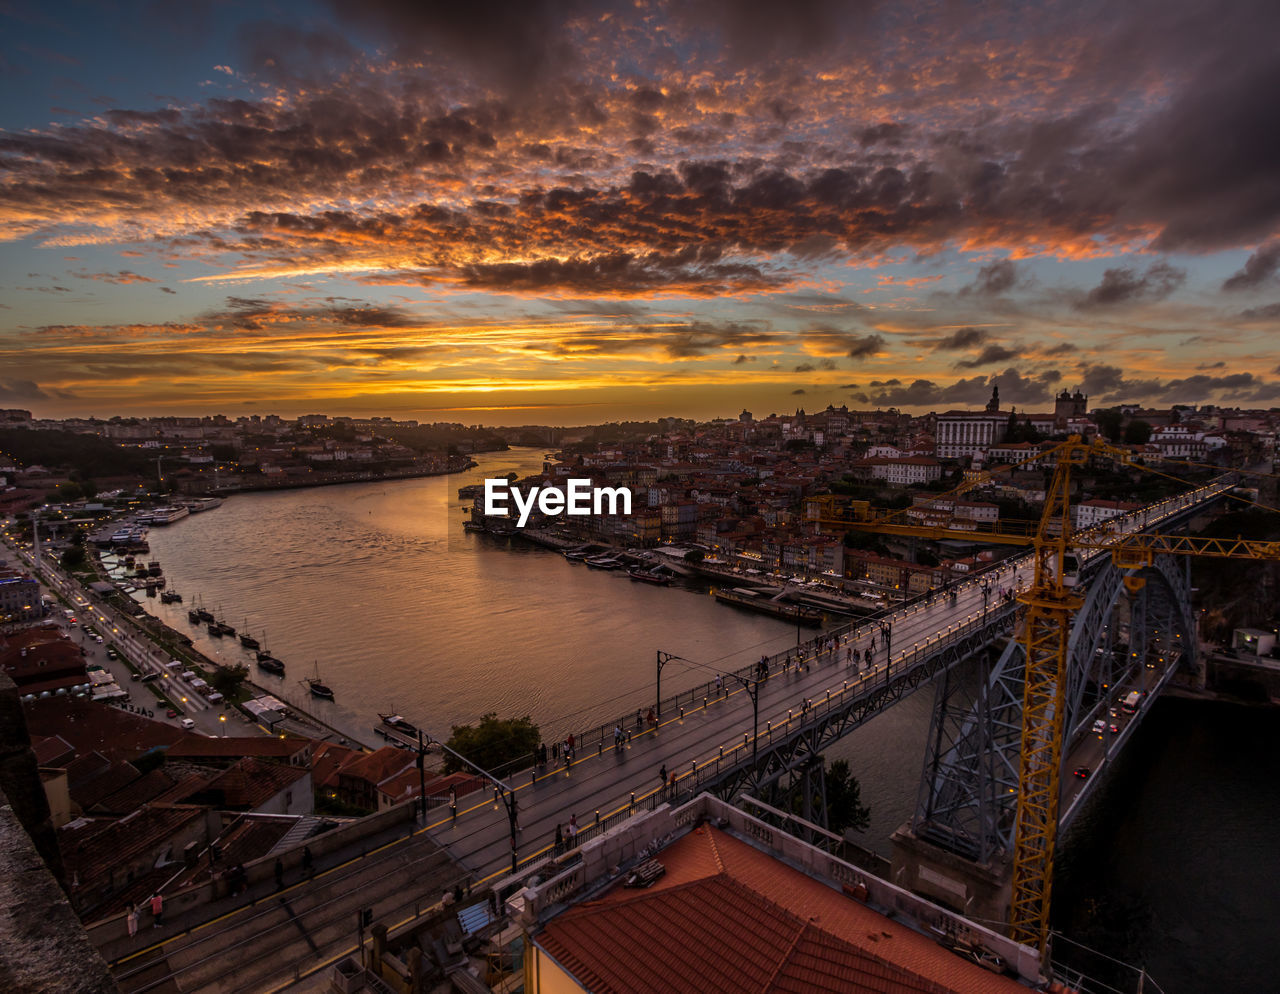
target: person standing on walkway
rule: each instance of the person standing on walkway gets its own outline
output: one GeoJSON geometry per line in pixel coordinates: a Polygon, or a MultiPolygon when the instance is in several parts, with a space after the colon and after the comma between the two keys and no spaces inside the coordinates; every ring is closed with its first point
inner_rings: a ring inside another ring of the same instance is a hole
{"type": "Polygon", "coordinates": [[[274,865],[274,874],[277,890],[282,890],[284,885],[284,868],[281,859],[277,858],[274,865]]]}
{"type": "Polygon", "coordinates": [[[660,769],[659,773],[660,787],[665,787],[667,780],[667,770],[664,762],[660,769]]]}
{"type": "Polygon", "coordinates": [[[131,903],[128,905],[127,924],[128,934],[131,938],[135,936],[138,930],[139,918],[138,909],[136,905],[131,903]]]}
{"type": "Polygon", "coordinates": [[[563,848],[564,840],[561,824],[557,823],[555,830],[554,847],[554,852],[559,854],[563,848]]]}
{"type": "Polygon", "coordinates": [[[150,899],[150,908],[153,918],[153,928],[158,928],[162,926],[163,922],[163,897],[157,892],[152,895],[150,899]]]}
{"type": "Polygon", "coordinates": [[[578,831],[578,827],[576,821],[576,814],[571,814],[570,820],[568,826],[568,831],[569,843],[571,847],[576,843],[576,836],[578,831]]]}
{"type": "Polygon", "coordinates": [[[718,697],[722,695],[723,691],[723,681],[721,675],[717,673],[715,681],[716,695],[718,697]]]}
{"type": "Polygon", "coordinates": [[[572,754],[575,746],[575,737],[571,732],[567,738],[567,747],[572,754]]]}

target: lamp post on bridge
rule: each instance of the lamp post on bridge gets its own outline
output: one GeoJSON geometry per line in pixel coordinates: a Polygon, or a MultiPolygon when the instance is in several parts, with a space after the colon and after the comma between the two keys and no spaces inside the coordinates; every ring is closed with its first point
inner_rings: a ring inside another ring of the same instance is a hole
{"type": "Polygon", "coordinates": [[[886,686],[888,686],[891,666],[891,643],[892,621],[876,619],[876,623],[884,636],[886,649],[886,686]]]}
{"type": "Polygon", "coordinates": [[[752,750],[753,766],[755,765],[758,755],[759,683],[759,679],[748,678],[734,672],[734,677],[748,693],[753,705],[753,725],[752,750]]]}
{"type": "Polygon", "coordinates": [[[687,662],[691,661],[677,655],[660,650],[656,650],[656,698],[654,710],[655,717],[660,721],[661,715],[661,674],[664,666],[670,661],[677,660],[687,662]]]}
{"type": "MultiPolygon", "coordinates": [[[[435,739],[429,734],[424,736],[426,745],[435,744],[487,780],[492,784],[495,790],[495,811],[500,798],[506,810],[509,819],[510,841],[512,861],[512,873],[518,869],[517,842],[517,804],[514,787],[506,783],[451,748],[444,742],[435,739]]],[[[421,763],[426,746],[421,746],[422,752],[418,755],[421,763]]],[[[424,815],[426,800],[424,795],[422,799],[424,815]]]]}

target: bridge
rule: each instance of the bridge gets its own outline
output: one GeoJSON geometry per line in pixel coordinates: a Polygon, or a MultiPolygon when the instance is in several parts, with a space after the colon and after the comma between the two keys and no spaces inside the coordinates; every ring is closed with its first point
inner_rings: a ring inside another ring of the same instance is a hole
{"type": "MultiPolygon", "coordinates": [[[[778,807],[795,790],[801,819],[825,824],[821,750],[926,684],[934,685],[935,706],[916,815],[895,837],[894,880],[964,913],[998,920],[1008,908],[1007,858],[1012,840],[1020,742],[1022,648],[1013,638],[1022,605],[999,591],[1019,591],[1032,580],[1031,553],[1012,557],[966,582],[821,635],[799,649],[767,658],[767,676],[753,666],[708,682],[574,735],[574,757],[498,775],[502,786],[464,797],[456,814],[447,807],[428,811],[426,831],[482,881],[529,871],[555,852],[557,825],[568,848],[609,829],[637,810],[709,791],[728,799],[747,794],[778,807]],[[992,662],[992,647],[1003,642],[1003,652],[992,662]]],[[[1196,666],[1196,638],[1185,559],[1157,554],[1149,567],[1119,568],[1107,551],[1083,551],[1081,581],[1089,592],[1071,638],[1064,769],[1079,768],[1088,775],[1063,777],[1060,825],[1069,825],[1162,688],[1178,670],[1196,666]],[[1119,702],[1135,690],[1139,699],[1131,714],[1119,702]]],[[[1175,531],[1232,489],[1230,480],[1222,480],[1107,522],[1110,535],[1175,531]]],[[[659,652],[658,669],[671,657],[659,652]]]]}
{"type": "MultiPolygon", "coordinates": [[[[1018,555],[963,583],[829,632],[797,649],[767,658],[767,675],[756,666],[728,674],[707,668],[708,681],[574,735],[575,755],[499,774],[496,786],[429,809],[415,825],[402,807],[375,817],[397,815],[382,844],[367,843],[313,880],[290,878],[282,893],[261,880],[249,904],[138,948],[116,936],[111,954],[123,989],[277,989],[351,953],[354,910],[371,906],[382,922],[417,921],[444,888],[490,886],[505,896],[555,858],[575,859],[572,850],[643,810],[685,802],[705,790],[728,800],[751,796],[756,817],[778,820],[793,796],[801,799],[792,829],[825,846],[833,837],[810,826],[825,824],[822,749],[927,684],[934,690],[935,704],[915,816],[894,837],[893,881],[973,919],[1005,920],[1009,898],[1009,861],[1018,775],[1021,695],[1020,603],[1010,595],[1032,581],[1031,555],[1018,555]]],[[[1167,681],[1198,662],[1185,559],[1157,555],[1149,566],[1118,568],[1107,551],[1082,552],[1081,577],[1089,590],[1071,638],[1064,769],[1088,767],[1090,777],[1063,777],[1060,825],[1071,823],[1167,681]],[[1137,698],[1131,714],[1118,703],[1132,694],[1137,698]]],[[[1218,482],[1107,523],[1112,532],[1174,532],[1225,495],[1232,484],[1218,482]]],[[[658,667],[673,657],[659,652],[658,667]]]]}

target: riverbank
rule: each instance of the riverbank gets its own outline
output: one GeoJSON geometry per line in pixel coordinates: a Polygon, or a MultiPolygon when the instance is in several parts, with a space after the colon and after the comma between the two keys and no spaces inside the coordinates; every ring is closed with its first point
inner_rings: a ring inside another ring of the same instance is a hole
{"type": "Polygon", "coordinates": [[[306,477],[298,476],[278,480],[266,479],[246,481],[242,479],[234,484],[219,485],[197,494],[193,491],[192,496],[207,494],[219,496],[253,492],[294,490],[353,483],[389,481],[445,476],[467,471],[478,465],[471,459],[452,460],[448,466],[428,469],[419,467],[377,472],[370,471],[345,473],[309,472],[306,477]]]}

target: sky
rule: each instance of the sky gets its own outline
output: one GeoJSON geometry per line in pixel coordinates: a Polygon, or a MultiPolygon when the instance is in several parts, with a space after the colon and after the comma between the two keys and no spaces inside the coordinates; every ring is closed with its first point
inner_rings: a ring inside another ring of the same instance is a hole
{"type": "Polygon", "coordinates": [[[329,413],[491,424],[581,424],[672,416],[707,418],[842,406],[923,411],[982,407],[996,384],[1005,409],[1045,411],[1061,389],[1082,389],[1095,407],[1119,402],[1280,407],[1280,58],[1280,5],[1268,0],[1021,3],[710,0],[501,0],[472,4],[412,1],[0,3],[0,406],[30,408],[38,417],[329,413]]]}

